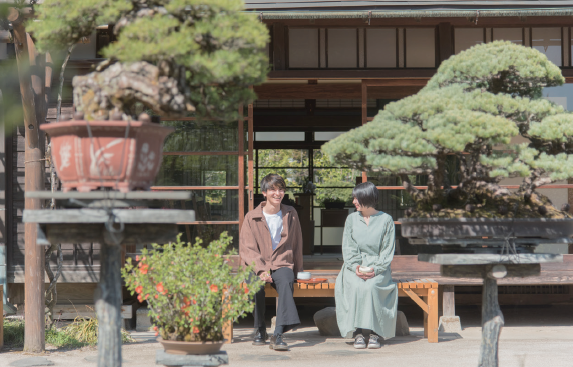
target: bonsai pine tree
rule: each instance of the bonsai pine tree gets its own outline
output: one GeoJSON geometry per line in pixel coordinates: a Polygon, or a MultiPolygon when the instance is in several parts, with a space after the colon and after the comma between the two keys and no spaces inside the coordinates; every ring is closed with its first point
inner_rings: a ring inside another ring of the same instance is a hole
{"type": "Polygon", "coordinates": [[[573,115],[554,103],[542,98],[542,88],[562,85],[564,81],[559,68],[536,50],[506,42],[498,41],[473,47],[443,62],[434,76],[419,93],[388,105],[369,123],[342,135],[326,144],[323,149],[334,162],[363,170],[389,173],[399,176],[416,204],[407,214],[417,217],[540,217],[560,218],[569,217],[567,205],[561,211],[554,207],[548,198],[534,191],[543,185],[573,177],[573,115]],[[500,180],[512,177],[522,177],[523,181],[519,189],[513,192],[500,186],[500,180]],[[411,182],[412,175],[427,175],[428,190],[417,190],[411,182]],[[448,172],[451,158],[459,162],[457,172],[448,172]],[[459,184],[454,189],[448,179],[453,174],[459,176],[459,184]]]}
{"type": "Polygon", "coordinates": [[[194,111],[197,116],[227,120],[236,119],[238,105],[254,99],[256,94],[248,87],[263,82],[267,72],[268,60],[263,51],[268,38],[266,27],[252,15],[244,12],[241,0],[46,0],[36,7],[39,21],[29,24],[41,51],[67,50],[84,37],[89,37],[96,27],[103,24],[113,25],[116,41],[102,50],[107,60],[99,64],[94,72],[74,78],[74,105],[85,114],[85,119],[107,119],[110,110],[116,109],[125,114],[132,116],[136,102],[164,116],[180,116],[194,111]]]}

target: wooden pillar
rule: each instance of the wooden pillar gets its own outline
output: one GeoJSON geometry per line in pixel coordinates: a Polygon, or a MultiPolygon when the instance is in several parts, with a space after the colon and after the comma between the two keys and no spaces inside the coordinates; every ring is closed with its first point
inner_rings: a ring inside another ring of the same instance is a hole
{"type": "Polygon", "coordinates": [[[439,53],[438,52],[439,59],[439,63],[447,59],[454,54],[454,46],[452,42],[452,27],[450,23],[440,23],[438,26],[438,37],[439,53]]]}
{"type": "MultiPolygon", "coordinates": [[[[367,122],[367,85],[366,80],[362,80],[361,83],[361,111],[362,125],[365,125],[367,122]]],[[[367,174],[364,170],[362,173],[362,183],[366,182],[367,180],[367,174]]]]}
{"type": "Polygon", "coordinates": [[[100,259],[101,263],[100,278],[97,290],[95,296],[95,307],[99,323],[98,330],[98,367],[120,367],[122,359],[121,354],[122,343],[121,332],[121,306],[122,300],[121,277],[121,268],[122,264],[121,259],[122,245],[120,244],[121,238],[117,238],[113,236],[119,237],[122,233],[111,233],[107,231],[104,234],[104,241],[102,241],[100,259]]]}
{"type": "MultiPolygon", "coordinates": [[[[573,190],[572,188],[568,188],[568,204],[571,206],[569,207],[573,208],[573,190]]],[[[573,254],[573,244],[569,244],[568,247],[568,254],[573,254]]],[[[567,183],[569,184],[573,184],[573,179],[571,178],[569,178],[567,183]]],[[[572,211],[572,209],[571,210],[570,208],[570,214],[572,211]]]]}
{"type": "Polygon", "coordinates": [[[239,221],[239,231],[241,229],[245,215],[245,179],[244,175],[245,171],[245,161],[244,142],[245,138],[244,133],[244,122],[243,105],[240,105],[239,108],[238,131],[239,142],[238,143],[238,199],[239,221]]]}
{"type": "Polygon", "coordinates": [[[286,46],[287,42],[286,35],[286,28],[284,23],[274,23],[273,26],[272,50],[273,56],[273,70],[286,70],[286,46]]]}
{"type": "Polygon", "coordinates": [[[254,179],[253,175],[254,165],[253,159],[254,155],[254,139],[253,116],[253,105],[251,102],[248,106],[248,184],[249,188],[248,205],[248,210],[250,211],[254,209],[254,197],[253,199],[254,191],[254,179]]]}
{"type": "MultiPolygon", "coordinates": [[[[30,72],[32,66],[31,57],[34,53],[33,43],[26,33],[24,26],[21,22],[14,21],[13,25],[21,93],[22,99],[25,131],[25,191],[38,191],[43,189],[43,176],[44,168],[43,153],[39,139],[39,122],[37,116],[36,97],[34,93],[30,72]]],[[[25,223],[25,331],[24,352],[43,352],[45,348],[44,283],[44,248],[36,245],[37,227],[36,223],[25,223]]],[[[25,209],[41,209],[41,204],[39,199],[25,199],[25,209]]],[[[42,88],[44,79],[42,78],[38,86],[42,88]]]]}

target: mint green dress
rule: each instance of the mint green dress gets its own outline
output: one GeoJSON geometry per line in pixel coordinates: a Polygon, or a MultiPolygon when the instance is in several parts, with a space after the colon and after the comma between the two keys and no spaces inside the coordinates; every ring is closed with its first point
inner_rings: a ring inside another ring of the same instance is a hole
{"type": "Polygon", "coordinates": [[[392,281],[390,264],[393,258],[395,245],[395,229],[393,220],[391,216],[381,211],[371,217],[368,226],[360,212],[353,213],[348,216],[345,224],[342,247],[344,264],[336,280],[335,294],[337,323],[342,336],[346,338],[352,338],[354,331],[358,328],[369,329],[385,339],[394,337],[396,325],[398,293],[397,285],[392,281]],[[373,267],[375,272],[375,277],[367,280],[362,280],[354,273],[358,265],[373,267]]]}

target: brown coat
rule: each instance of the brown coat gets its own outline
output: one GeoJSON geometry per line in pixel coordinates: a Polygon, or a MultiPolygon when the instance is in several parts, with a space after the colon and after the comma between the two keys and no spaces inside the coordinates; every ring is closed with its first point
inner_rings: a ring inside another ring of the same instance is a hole
{"type": "Polygon", "coordinates": [[[246,215],[243,224],[240,235],[239,244],[239,251],[243,265],[255,264],[254,272],[258,275],[264,271],[275,270],[283,267],[287,267],[293,270],[296,278],[297,272],[303,271],[302,240],[302,235],[298,215],[293,207],[281,204],[281,208],[283,221],[283,227],[281,235],[281,239],[276,249],[272,251],[272,242],[269,228],[264,215],[262,209],[266,204],[266,200],[257,207],[246,215]]]}

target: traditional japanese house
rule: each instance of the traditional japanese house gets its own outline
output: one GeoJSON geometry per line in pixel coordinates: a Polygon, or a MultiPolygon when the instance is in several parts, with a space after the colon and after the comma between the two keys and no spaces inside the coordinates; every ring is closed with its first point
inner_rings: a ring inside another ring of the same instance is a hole
{"type": "MultiPolygon", "coordinates": [[[[176,127],[177,132],[166,140],[163,166],[153,190],[187,190],[193,192],[193,199],[187,202],[168,202],[165,206],[195,209],[198,222],[181,224],[181,231],[189,240],[198,236],[207,241],[226,229],[236,238],[245,214],[260,201],[258,182],[266,173],[275,172],[282,174],[288,182],[290,199],[298,203],[304,234],[305,269],[340,267],[342,227],[350,206],[352,186],[366,179],[374,182],[380,190],[380,209],[392,215],[400,232],[399,220],[411,202],[394,176],[359,172],[346,167],[332,166],[320,150],[321,145],[340,134],[366,123],[387,103],[414,94],[425,85],[442,61],[476,44],[505,40],[537,49],[562,69],[568,83],[573,83],[572,52],[573,1],[413,1],[246,0],[246,11],[255,12],[259,20],[267,25],[270,37],[266,49],[269,59],[268,79],[263,85],[253,86],[259,98],[250,105],[239,106],[240,119],[227,125],[216,121],[200,121],[191,117],[161,122],[176,127]],[[342,199],[345,209],[324,209],[327,199],[342,199]],[[313,183],[316,187],[313,196],[305,192],[313,183]]],[[[23,129],[18,129],[11,135],[6,135],[2,149],[4,177],[0,182],[5,196],[0,203],[3,229],[0,247],[0,277],[10,284],[7,293],[11,303],[20,304],[23,300],[24,259],[22,214],[23,202],[23,129]]],[[[565,263],[555,268],[543,267],[542,277],[532,284],[522,283],[500,288],[500,301],[524,303],[554,302],[570,300],[573,281],[573,259],[565,255],[565,263]]],[[[64,263],[61,290],[75,300],[90,299],[98,274],[98,244],[64,244],[64,263]]],[[[91,40],[76,47],[66,71],[66,86],[70,86],[73,75],[85,73],[98,61],[100,49],[114,39],[111,27],[103,26],[93,32],[91,40]]],[[[416,261],[418,249],[398,236],[394,272],[422,272],[435,274],[437,268],[416,261]]],[[[573,182],[558,182],[540,190],[556,204],[573,203],[573,182]]],[[[573,111],[573,84],[544,90],[545,97],[573,111]]],[[[458,284],[456,290],[468,302],[479,302],[479,292],[458,284]]],[[[10,44],[2,43],[0,47],[0,68],[12,54],[10,44]]],[[[569,254],[573,249],[565,244],[539,250],[569,254]]],[[[64,94],[64,113],[70,113],[71,92],[64,94]]],[[[504,184],[515,189],[520,180],[506,180],[504,184]]],[[[127,248],[127,257],[137,252],[137,248],[127,248]]],[[[417,184],[424,187],[424,177],[418,177],[417,184]]],[[[49,121],[56,116],[52,104],[49,121]]]]}

